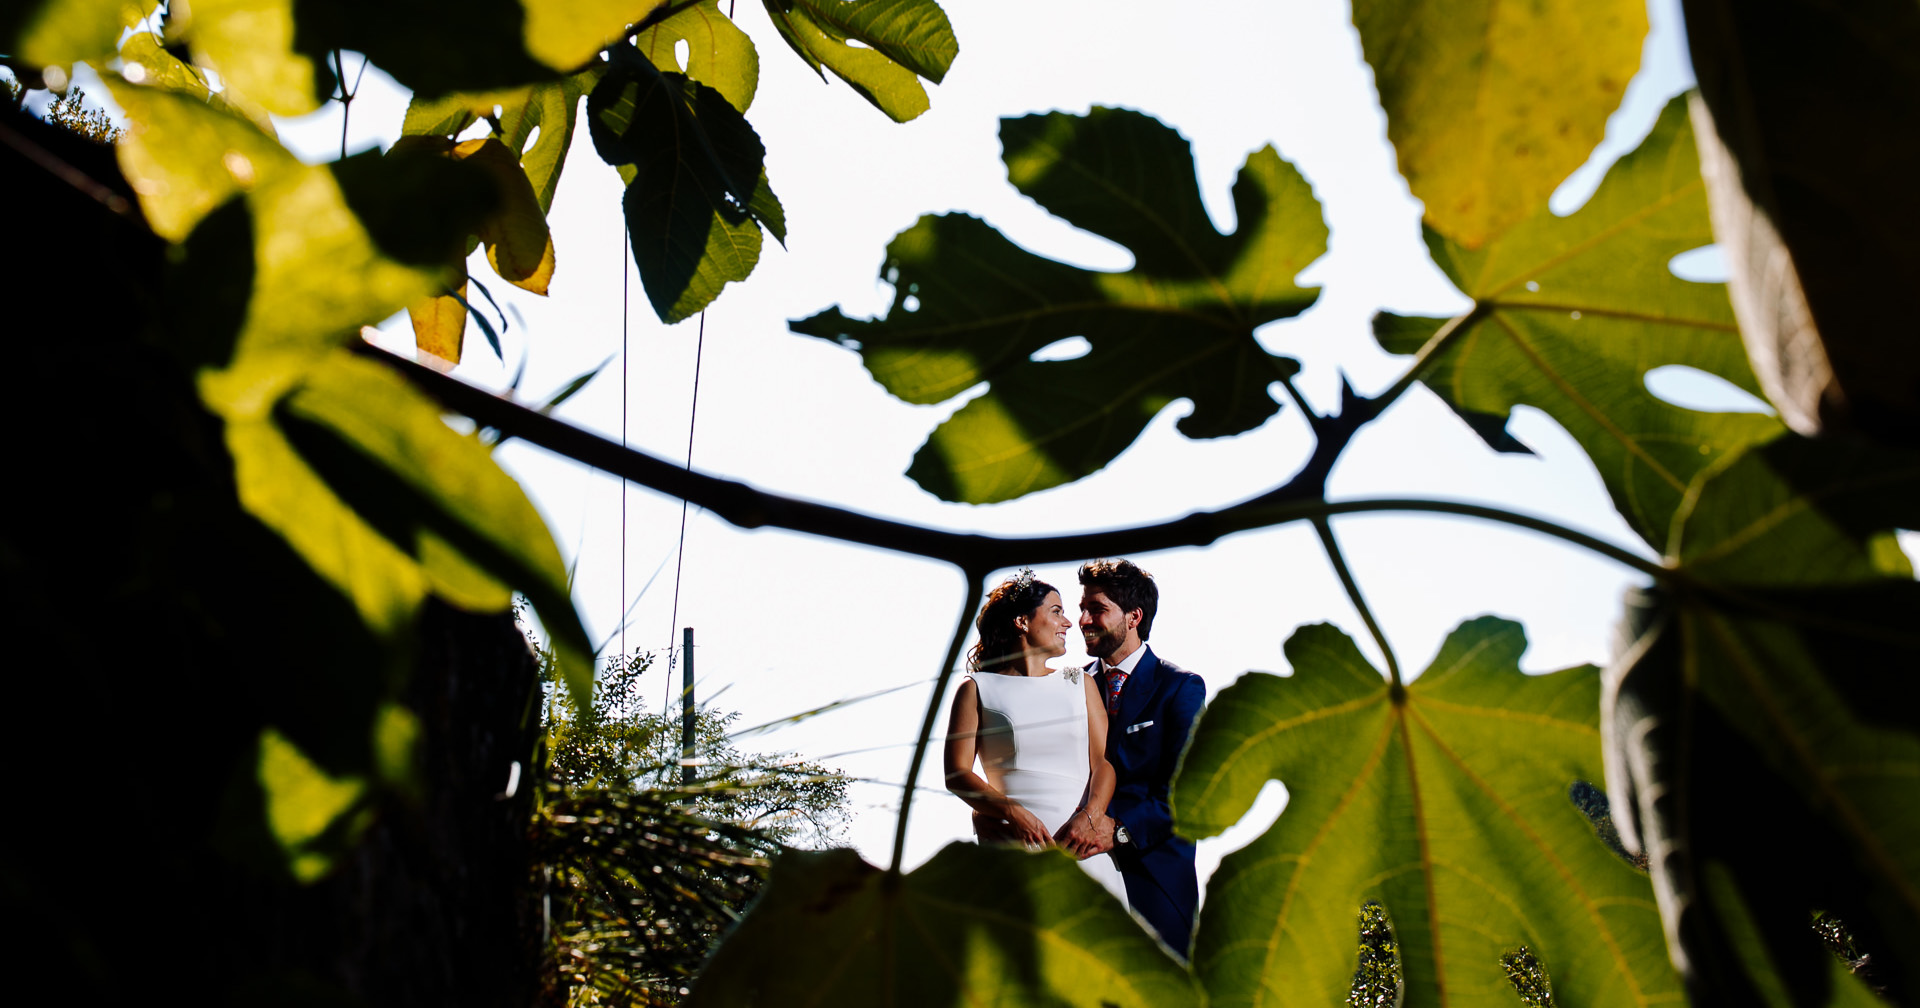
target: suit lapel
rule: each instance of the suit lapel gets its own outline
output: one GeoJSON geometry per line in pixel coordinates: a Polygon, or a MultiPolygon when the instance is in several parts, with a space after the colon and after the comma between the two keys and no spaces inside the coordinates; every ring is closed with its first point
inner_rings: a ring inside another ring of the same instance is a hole
{"type": "Polygon", "coordinates": [[[1117,725],[1109,725],[1109,731],[1124,735],[1126,728],[1139,722],[1142,714],[1149,705],[1156,690],[1159,676],[1159,660],[1149,647],[1123,688],[1117,725]]]}

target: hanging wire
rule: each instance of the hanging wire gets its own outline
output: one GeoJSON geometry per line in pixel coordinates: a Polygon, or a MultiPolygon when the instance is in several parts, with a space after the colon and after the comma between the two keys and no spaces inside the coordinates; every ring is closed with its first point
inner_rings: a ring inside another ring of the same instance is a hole
{"type": "MultiPolygon", "coordinates": [[[[628,444],[629,367],[628,338],[630,305],[629,298],[629,258],[631,253],[630,228],[623,228],[621,265],[622,281],[621,314],[622,318],[621,383],[621,445],[624,449],[628,444]]],[[[623,615],[620,626],[620,653],[624,661],[627,652],[626,632],[628,604],[627,588],[628,558],[628,480],[623,476],[621,480],[620,501],[621,521],[620,568],[620,606],[623,615]]]]}
{"type": "MultiPolygon", "coordinates": [[[[688,514],[688,503],[683,497],[675,568],[674,591],[667,649],[669,656],[669,674],[675,666],[673,634],[678,627],[678,608],[680,599],[686,529],[688,514]]],[[[693,376],[686,458],[686,469],[691,472],[692,466],[701,368],[703,359],[705,311],[699,317],[695,364],[693,376]]],[[[663,713],[666,709],[671,697],[672,677],[670,673],[666,678],[666,692],[663,696],[663,713]]]]}

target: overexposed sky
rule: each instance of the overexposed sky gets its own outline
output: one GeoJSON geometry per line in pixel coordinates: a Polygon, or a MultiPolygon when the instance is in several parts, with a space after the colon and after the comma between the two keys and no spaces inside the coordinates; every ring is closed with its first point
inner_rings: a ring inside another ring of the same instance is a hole
{"type": "MultiPolygon", "coordinates": [[[[1034,252],[1098,269],[1127,269],[1129,253],[1051,217],[1007,185],[996,133],[999,117],[1112,104],[1152,113],[1192,140],[1203,194],[1218,227],[1234,228],[1229,184],[1247,153],[1271,142],[1312,183],[1332,232],[1329,252],[1302,276],[1325,290],[1312,311],[1261,329],[1262,343],[1305,364],[1298,386],[1322,410],[1336,403],[1341,373],[1365,394],[1387,387],[1406,365],[1374,347],[1367,322],[1376,309],[1451,315],[1468,305],[1431,263],[1420,240],[1419,209],[1400,178],[1346,5],[1335,0],[1263,0],[1172,8],[1162,3],[946,2],[962,51],[920,120],[896,125],[837,80],[825,85],[784,46],[758,4],[741,4],[738,21],[760,48],[760,90],[748,116],[766,143],[769,178],[788,212],[788,247],[769,242],[754,276],[728,290],[707,314],[693,457],[697,468],[770,490],[947,528],[1021,535],[1137,524],[1231,503],[1283,482],[1305,458],[1311,440],[1292,406],[1249,435],[1214,442],[1187,441],[1172,426],[1189,405],[1175,402],[1113,466],[1079,483],[997,506],[940,503],[901,475],[926,433],[967,398],[927,408],[894,401],[868,377],[854,353],[786,331],[786,322],[838,303],[853,316],[885,311],[891,292],[876,276],[886,242],[923,213],[966,210],[1034,252]]],[[[676,623],[673,580],[681,503],[633,486],[623,498],[619,481],[515,442],[498,452],[546,516],[577,571],[575,597],[591,632],[619,641],[620,615],[639,595],[626,646],[662,650],[696,626],[701,696],[755,724],[890,687],[910,687],[745,741],[823,759],[863,779],[848,840],[884,863],[909,750],[963,595],[960,574],[938,563],[783,532],[739,530],[697,512],[688,519],[676,623]]],[[[525,359],[522,395],[540,399],[603,359],[614,363],[558,413],[569,421],[619,438],[624,382],[629,443],[670,460],[686,458],[698,321],[660,326],[635,279],[625,288],[619,178],[598,159],[581,122],[553,210],[559,268],[545,300],[497,281],[477,254],[473,271],[510,310],[504,365],[471,328],[461,378],[500,389],[525,359]]],[[[1435,517],[1358,516],[1334,521],[1350,562],[1404,667],[1420,669],[1456,624],[1489,611],[1526,623],[1533,671],[1605,659],[1621,592],[1639,576],[1570,546],[1502,526],[1435,517]]],[[[1220,689],[1248,669],[1285,671],[1280,644],[1298,624],[1331,620],[1376,653],[1308,528],[1292,526],[1135,558],[1157,576],[1164,598],[1152,645],[1220,689]]],[[[1622,545],[1637,545],[1579,448],[1547,417],[1523,407],[1512,428],[1539,456],[1497,456],[1419,387],[1355,440],[1331,479],[1332,497],[1413,496],[1477,500],[1552,518],[1622,545]]],[[[1596,157],[1555,194],[1556,212],[1577,209],[1613,159],[1639,142],[1665,100],[1690,84],[1675,0],[1653,0],[1643,66],[1596,157]]],[[[389,144],[397,134],[406,94],[371,70],[353,107],[349,148],[389,144]]],[[[959,800],[929,790],[916,799],[907,857],[915,865],[968,829],[959,800]]],[[[283,140],[314,161],[338,154],[341,112],[332,105],[282,127],[283,140]]],[[[1240,830],[1202,845],[1203,872],[1277,813],[1285,793],[1275,786],[1240,830]]],[[[1653,389],[1703,406],[1733,402],[1708,382],[1661,374],[1653,389]]],[[[404,314],[383,325],[389,348],[411,352],[404,314]]],[[[1717,279],[1711,253],[1681,264],[1691,279],[1717,279]]],[[[1041,576],[1071,586],[1071,567],[1048,567],[1041,576]]],[[[921,783],[939,788],[937,747],[921,783]]],[[[667,676],[654,673],[653,696],[667,695],[667,676]]]]}

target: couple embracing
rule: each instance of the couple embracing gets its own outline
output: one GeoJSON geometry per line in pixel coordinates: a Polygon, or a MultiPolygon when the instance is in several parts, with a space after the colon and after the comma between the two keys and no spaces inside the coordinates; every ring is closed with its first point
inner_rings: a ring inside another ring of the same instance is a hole
{"type": "Polygon", "coordinates": [[[969,655],[970,672],[955,695],[944,757],[947,786],[972,807],[975,832],[983,843],[1023,845],[1032,851],[1055,846],[1072,853],[1089,873],[1111,889],[1181,957],[1189,946],[1198,894],[1193,843],[1173,834],[1168,796],[1172,773],[1206,693],[1202,678],[1159,658],[1148,645],[1159,593],[1150,575],[1128,560],[1099,560],[1079,569],[1078,627],[1092,661],[1084,668],[1050,669],[1045,661],[1065,654],[1067,632],[1075,626],[1060,592],[1028,571],[993,588],[975,621],[980,641],[969,655]]]}

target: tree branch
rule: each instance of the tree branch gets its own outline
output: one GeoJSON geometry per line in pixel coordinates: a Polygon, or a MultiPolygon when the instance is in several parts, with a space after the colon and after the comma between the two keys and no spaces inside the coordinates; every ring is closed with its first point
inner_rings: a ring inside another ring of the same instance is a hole
{"type": "Polygon", "coordinates": [[[957,664],[961,648],[965,641],[970,620],[983,595],[985,571],[966,570],[965,575],[968,582],[967,595],[928,703],[903,788],[890,867],[890,871],[897,875],[901,870],[911,803],[917,789],[917,780],[920,767],[925,758],[947,685],[957,664]]]}
{"type": "Polygon", "coordinates": [[[1337,418],[1334,435],[1321,439],[1305,467],[1285,484],[1241,503],[1160,523],[1101,531],[1030,537],[1001,537],[929,528],[757,490],[745,484],[706,475],[622,445],[364,343],[353,351],[390,367],[440,404],[479,423],[579,462],[703,507],[742,528],[776,527],[950,562],[970,575],[1008,567],[1082,561],[1089,556],[1143,553],[1182,547],[1205,546],[1234,533],[1319,517],[1376,512],[1416,512],[1460,515],[1527,528],[1582,547],[1660,580],[1675,580],[1678,572],[1602,539],[1542,519],[1477,504],[1423,499],[1387,499],[1329,502],[1321,498],[1327,473],[1367,412],[1351,404],[1372,402],[1345,391],[1350,408],[1337,418]]]}

